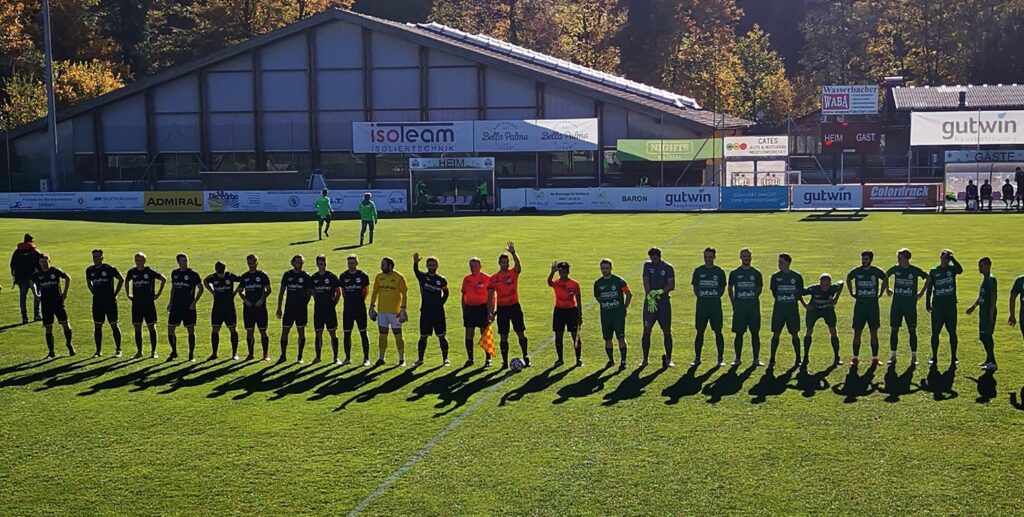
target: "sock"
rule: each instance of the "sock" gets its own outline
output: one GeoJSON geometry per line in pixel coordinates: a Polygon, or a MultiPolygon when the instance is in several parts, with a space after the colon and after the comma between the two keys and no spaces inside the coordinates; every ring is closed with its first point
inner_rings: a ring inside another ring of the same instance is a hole
{"type": "Polygon", "coordinates": [[[528,356],[528,341],[526,337],[524,337],[519,340],[519,344],[524,358],[528,356]]]}
{"type": "Polygon", "coordinates": [[[760,349],[760,338],[758,332],[751,333],[752,358],[755,360],[759,359],[760,349]]]}
{"type": "Polygon", "coordinates": [[[664,334],[663,340],[666,358],[669,363],[672,359],[673,345],[673,339],[671,334],[664,334]]]}
{"type": "Polygon", "coordinates": [[[54,354],[54,337],[51,331],[45,334],[45,339],[48,350],[50,354],[54,354]]]}
{"type": "Polygon", "coordinates": [[[423,362],[427,345],[427,336],[421,336],[418,342],[417,348],[418,360],[419,362],[423,362]]]}
{"type": "Polygon", "coordinates": [[[149,336],[150,338],[151,352],[155,354],[157,346],[157,334],[155,329],[150,329],[149,336]]]}
{"type": "Polygon", "coordinates": [[[804,346],[803,361],[805,365],[808,361],[809,355],[809,350],[811,346],[812,342],[812,336],[804,336],[804,346]]]}
{"type": "Polygon", "coordinates": [[[619,348],[620,354],[620,358],[621,362],[625,363],[627,355],[627,347],[625,346],[620,346],[619,348]]]}
{"type": "Polygon", "coordinates": [[[385,353],[388,345],[388,340],[389,334],[380,334],[379,339],[379,344],[378,348],[379,350],[379,359],[383,359],[385,357],[385,353]]]}
{"type": "Polygon", "coordinates": [[[833,349],[834,357],[838,358],[840,351],[840,341],[838,336],[833,336],[830,341],[833,349]]]}
{"type": "Polygon", "coordinates": [[[701,359],[704,342],[704,333],[699,331],[695,338],[694,345],[695,357],[698,362],[701,359]]]}
{"type": "Polygon", "coordinates": [[[931,343],[932,358],[937,358],[938,354],[938,350],[940,342],[940,329],[935,329],[933,328],[930,345],[931,343]]]}
{"type": "Polygon", "coordinates": [[[852,342],[852,352],[854,357],[859,357],[860,353],[861,345],[861,338],[854,338],[852,342]]]}
{"type": "Polygon", "coordinates": [[[369,356],[369,351],[370,343],[367,331],[364,329],[359,331],[361,340],[362,349],[364,360],[367,360],[369,356]]]}
{"type": "Polygon", "coordinates": [[[780,343],[780,337],[773,335],[770,342],[770,361],[773,362],[775,361],[777,350],[780,343]]]}
{"type": "Polygon", "coordinates": [[[555,344],[557,357],[559,362],[563,362],[563,350],[564,352],[563,338],[560,334],[555,337],[555,344]]]}
{"type": "Polygon", "coordinates": [[[255,341],[255,336],[251,335],[247,335],[246,340],[248,355],[253,357],[254,353],[255,341]]]}
{"type": "Polygon", "coordinates": [[[142,337],[141,330],[137,330],[134,334],[135,343],[137,348],[137,351],[140,355],[142,352],[142,337]]]}
{"type": "Polygon", "coordinates": [[[231,329],[230,336],[231,345],[232,349],[232,356],[236,356],[239,343],[239,336],[237,332],[231,329]]]}
{"type": "Polygon", "coordinates": [[[642,354],[645,361],[649,356],[649,352],[651,344],[651,339],[649,335],[645,333],[642,338],[641,344],[642,354]]]}
{"type": "Polygon", "coordinates": [[[217,355],[219,346],[219,332],[211,332],[211,341],[212,355],[215,356],[217,355]]]}
{"type": "Polygon", "coordinates": [[[261,334],[261,345],[264,357],[269,356],[269,346],[270,340],[269,335],[265,334],[261,334]]]}
{"type": "MultiPolygon", "coordinates": [[[[349,357],[350,355],[352,343],[352,338],[351,331],[344,331],[343,336],[344,348],[346,357],[349,357]]],[[[365,351],[363,355],[366,355],[365,351]]]]}
{"type": "Polygon", "coordinates": [[[305,333],[300,333],[297,340],[297,359],[300,360],[302,359],[305,345],[306,341],[305,333]]]}
{"type": "Polygon", "coordinates": [[[608,344],[605,348],[606,354],[608,358],[609,363],[610,362],[614,361],[614,351],[612,346],[608,344]]]}
{"type": "Polygon", "coordinates": [[[474,361],[473,339],[465,339],[465,346],[467,354],[467,361],[474,361]]]}
{"type": "Polygon", "coordinates": [[[193,358],[195,353],[196,337],[193,331],[188,334],[189,358],[193,358]]]}
{"type": "Polygon", "coordinates": [[[982,340],[983,345],[986,353],[986,362],[995,363],[994,348],[994,341],[991,335],[986,335],[982,340]]]}
{"type": "Polygon", "coordinates": [[[899,334],[899,329],[892,329],[890,335],[890,349],[891,353],[895,354],[898,348],[899,334]]]}
{"type": "Polygon", "coordinates": [[[101,352],[102,344],[102,338],[103,334],[101,326],[97,325],[94,330],[94,340],[96,348],[96,354],[99,354],[101,352]]]}
{"type": "Polygon", "coordinates": [[[404,361],[404,334],[395,334],[396,350],[397,348],[399,362],[404,361]]]}
{"type": "Polygon", "coordinates": [[[957,360],[958,356],[957,354],[958,348],[958,335],[953,331],[950,335],[950,342],[951,360],[953,361],[957,360]]]}
{"type": "Polygon", "coordinates": [[[742,345],[743,341],[743,333],[737,333],[734,340],[734,351],[735,357],[738,361],[741,356],[742,345]]]}
{"type": "Polygon", "coordinates": [[[507,340],[503,340],[499,343],[502,359],[503,364],[507,364],[508,362],[509,348],[509,344],[507,340]]]}
{"type": "Polygon", "coordinates": [[[576,346],[579,342],[576,336],[573,336],[574,347],[574,352],[576,361],[579,362],[581,358],[581,346],[576,346]]]}
{"type": "Polygon", "coordinates": [[[799,336],[794,334],[792,337],[792,345],[794,352],[796,361],[800,361],[801,354],[800,353],[800,340],[799,336]]]}
{"type": "Polygon", "coordinates": [[[878,340],[873,338],[872,337],[870,344],[871,349],[873,357],[877,357],[879,352],[880,345],[878,340]]]}
{"type": "Polygon", "coordinates": [[[725,342],[723,333],[718,329],[715,333],[716,346],[718,357],[722,358],[724,354],[724,346],[725,342]]]}
{"type": "Polygon", "coordinates": [[[170,346],[172,355],[177,353],[176,342],[176,335],[172,332],[168,332],[168,337],[167,335],[168,343],[170,346]]]}
{"type": "Polygon", "coordinates": [[[286,354],[288,339],[285,335],[282,335],[280,341],[280,356],[283,360],[286,356],[286,354]]]}
{"type": "MultiPolygon", "coordinates": [[[[336,362],[338,358],[339,345],[339,341],[336,335],[330,337],[331,342],[332,356],[336,362]]],[[[347,360],[350,355],[346,354],[345,356],[347,360]]]]}
{"type": "Polygon", "coordinates": [[[442,360],[444,361],[448,360],[449,344],[445,336],[441,335],[443,336],[439,336],[439,343],[442,356],[442,360]]]}
{"type": "Polygon", "coordinates": [[[323,333],[316,333],[314,336],[314,348],[315,358],[320,359],[322,351],[323,339],[323,333]]]}
{"type": "Polygon", "coordinates": [[[114,324],[111,328],[116,350],[120,351],[121,348],[122,336],[120,329],[118,325],[114,324]]]}
{"type": "Polygon", "coordinates": [[[63,330],[65,336],[66,346],[69,351],[73,351],[72,340],[72,330],[69,328],[63,330]]]}
{"type": "Polygon", "coordinates": [[[917,346],[918,344],[916,328],[914,329],[910,329],[909,338],[909,343],[912,354],[916,354],[917,350],[917,346]]]}

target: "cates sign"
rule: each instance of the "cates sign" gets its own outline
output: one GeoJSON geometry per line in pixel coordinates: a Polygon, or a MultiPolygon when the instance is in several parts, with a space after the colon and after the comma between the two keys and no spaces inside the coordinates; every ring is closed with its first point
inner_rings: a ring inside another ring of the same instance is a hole
{"type": "Polygon", "coordinates": [[[733,137],[725,137],[724,142],[724,155],[726,158],[735,157],[780,157],[789,155],[789,140],[788,136],[755,136],[733,137]]]}
{"type": "Polygon", "coordinates": [[[913,112],[911,120],[911,146],[1009,145],[1024,144],[1024,111],[958,111],[956,112],[913,112]]]}

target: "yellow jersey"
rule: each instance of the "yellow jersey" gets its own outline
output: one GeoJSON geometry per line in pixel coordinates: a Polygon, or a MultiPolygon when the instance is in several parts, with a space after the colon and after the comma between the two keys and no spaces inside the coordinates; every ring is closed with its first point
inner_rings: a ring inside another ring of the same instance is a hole
{"type": "Polygon", "coordinates": [[[401,308],[405,306],[407,301],[407,287],[404,276],[394,271],[387,273],[380,273],[376,275],[373,285],[372,292],[372,298],[376,300],[376,309],[378,313],[399,313],[401,308]]]}

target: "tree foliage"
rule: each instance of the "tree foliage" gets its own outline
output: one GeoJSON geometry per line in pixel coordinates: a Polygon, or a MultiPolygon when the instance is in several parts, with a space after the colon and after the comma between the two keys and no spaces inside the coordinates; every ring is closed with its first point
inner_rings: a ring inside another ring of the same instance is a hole
{"type": "MultiPolygon", "coordinates": [[[[57,108],[61,109],[99,96],[119,88],[124,85],[117,73],[113,71],[108,62],[96,60],[85,62],[55,61],[54,66],[54,95],[57,108]]],[[[0,109],[3,114],[3,124],[9,127],[15,127],[45,116],[47,100],[44,83],[29,73],[16,73],[5,82],[3,91],[5,99],[0,109]]]]}

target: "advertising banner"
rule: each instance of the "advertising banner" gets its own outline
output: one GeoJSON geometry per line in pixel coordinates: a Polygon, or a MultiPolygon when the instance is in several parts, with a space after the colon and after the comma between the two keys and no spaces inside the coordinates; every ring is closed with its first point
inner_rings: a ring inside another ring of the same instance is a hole
{"type": "Polygon", "coordinates": [[[878,85],[827,85],[822,87],[821,107],[822,115],[847,115],[878,114],[878,85]]]}
{"type": "Polygon", "coordinates": [[[595,117],[587,119],[558,119],[474,121],[474,144],[476,152],[543,152],[566,151],[596,151],[598,147],[598,121],[595,117]]]}
{"type": "Polygon", "coordinates": [[[538,190],[526,189],[525,206],[542,211],[583,211],[592,210],[594,205],[595,189],[583,188],[575,189],[568,188],[564,189],[542,189],[538,190]]]}
{"type": "MultiPolygon", "coordinates": [[[[277,212],[314,212],[314,202],[320,197],[320,191],[264,191],[260,192],[234,191],[223,194],[238,196],[240,208],[234,210],[277,212]],[[256,197],[260,200],[261,208],[253,208],[256,197]]],[[[403,212],[408,210],[406,190],[369,190],[379,212],[403,212]]],[[[356,212],[366,190],[340,190],[329,192],[333,210],[337,212],[356,212]]],[[[212,193],[207,192],[207,197],[212,193]]]]}
{"type": "Polygon", "coordinates": [[[620,162],[629,161],[703,161],[720,156],[723,151],[723,139],[660,140],[641,140],[619,139],[617,143],[617,157],[620,162]]]}
{"type": "Polygon", "coordinates": [[[446,170],[490,170],[494,168],[494,157],[457,157],[435,158],[423,158],[415,157],[409,159],[409,166],[410,170],[429,170],[433,169],[446,170]]]}
{"type": "Polygon", "coordinates": [[[944,163],[973,163],[996,162],[1024,162],[1024,150],[988,150],[966,151],[946,151],[944,163]]]}
{"type": "Polygon", "coordinates": [[[129,192],[105,191],[103,192],[83,192],[79,194],[85,199],[86,209],[92,211],[142,211],[144,207],[144,196],[143,192],[129,192]]]}
{"type": "Polygon", "coordinates": [[[180,213],[185,212],[202,212],[204,204],[203,195],[203,191],[148,191],[144,193],[144,210],[147,212],[162,212],[167,213],[176,212],[180,213]]]}
{"type": "Polygon", "coordinates": [[[677,211],[681,212],[696,211],[711,211],[719,209],[720,189],[716,187],[688,187],[684,188],[658,188],[656,209],[660,211],[677,211]]]}
{"type": "Polygon", "coordinates": [[[357,153],[400,154],[463,152],[473,152],[473,121],[457,121],[453,122],[353,122],[353,151],[357,153]]]}
{"type": "Polygon", "coordinates": [[[957,111],[955,112],[912,112],[910,146],[1005,145],[1024,144],[1024,111],[957,111]]]}
{"type": "Polygon", "coordinates": [[[8,205],[10,211],[61,211],[84,210],[88,209],[85,194],[76,192],[40,192],[36,193],[8,193],[8,205]]]}
{"type": "Polygon", "coordinates": [[[719,202],[719,189],[715,187],[689,187],[675,188],[627,187],[621,188],[612,187],[606,188],[552,189],[501,189],[501,210],[516,210],[527,207],[542,211],[702,211],[717,210],[719,202]]]}
{"type": "Polygon", "coordinates": [[[789,137],[784,136],[760,136],[724,137],[724,155],[726,158],[735,157],[777,157],[789,155],[789,137]]]}
{"type": "Polygon", "coordinates": [[[721,199],[721,209],[729,211],[754,211],[763,210],[767,211],[784,210],[789,207],[789,188],[784,186],[776,187],[749,187],[739,186],[737,187],[724,187],[720,189],[721,199]]]}
{"type": "Polygon", "coordinates": [[[793,185],[792,190],[792,208],[797,209],[860,209],[863,205],[863,186],[859,185],[793,185]]]}
{"type": "Polygon", "coordinates": [[[208,191],[204,192],[204,197],[205,203],[204,207],[205,211],[210,212],[245,211],[264,211],[263,193],[259,191],[221,191],[208,191]]]}
{"type": "Polygon", "coordinates": [[[0,193],[0,212],[6,212],[10,210],[9,201],[9,193],[0,193]]]}
{"type": "Polygon", "coordinates": [[[821,123],[822,145],[823,152],[829,154],[839,154],[849,150],[859,153],[868,154],[876,154],[880,152],[881,134],[880,125],[876,122],[833,122],[833,123],[821,123]]]}
{"type": "Polygon", "coordinates": [[[940,184],[880,184],[872,185],[863,185],[863,207],[868,208],[933,208],[939,206],[941,199],[942,189],[940,184]]]}

